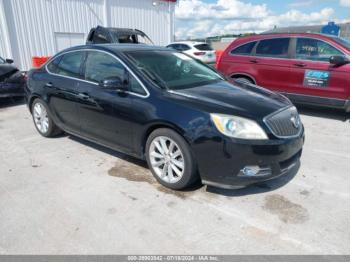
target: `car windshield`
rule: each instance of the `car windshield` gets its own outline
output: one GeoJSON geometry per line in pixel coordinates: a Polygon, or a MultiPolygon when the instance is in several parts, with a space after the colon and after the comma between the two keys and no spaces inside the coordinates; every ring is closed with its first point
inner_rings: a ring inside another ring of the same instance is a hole
{"type": "Polygon", "coordinates": [[[150,78],[159,86],[163,88],[174,90],[190,88],[222,80],[224,80],[221,76],[212,69],[192,58],[182,53],[174,51],[130,51],[125,53],[134,63],[138,68],[141,71],[150,78]]]}
{"type": "Polygon", "coordinates": [[[4,64],[5,62],[5,61],[1,56],[0,58],[0,64],[4,64]]]}
{"type": "Polygon", "coordinates": [[[345,47],[350,51],[350,41],[346,39],[337,37],[335,37],[332,39],[341,45],[345,47]]]}

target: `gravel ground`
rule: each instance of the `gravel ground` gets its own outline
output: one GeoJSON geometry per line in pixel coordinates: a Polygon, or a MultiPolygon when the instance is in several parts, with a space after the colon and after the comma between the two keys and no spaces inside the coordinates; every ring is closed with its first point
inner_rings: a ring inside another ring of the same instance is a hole
{"type": "Polygon", "coordinates": [[[350,116],[342,112],[325,109],[300,108],[306,131],[306,139],[300,171],[296,174],[256,186],[234,191],[198,186],[186,192],[177,192],[165,189],[156,183],[144,162],[126,156],[71,136],[63,136],[47,140],[37,133],[25,105],[0,100],[0,254],[350,254],[350,116]]]}

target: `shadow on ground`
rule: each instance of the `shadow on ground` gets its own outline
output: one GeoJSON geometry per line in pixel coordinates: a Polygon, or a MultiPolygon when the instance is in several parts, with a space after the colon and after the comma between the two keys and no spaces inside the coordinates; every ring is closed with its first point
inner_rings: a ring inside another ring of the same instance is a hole
{"type": "MultiPolygon", "coordinates": [[[[246,195],[258,194],[267,192],[275,190],[287,184],[291,180],[295,177],[300,167],[300,163],[286,175],[282,177],[272,180],[251,186],[243,189],[233,190],[222,189],[209,186],[206,187],[206,191],[214,194],[223,195],[229,197],[234,197],[246,195]]],[[[147,162],[139,159],[99,145],[89,141],[70,135],[69,134],[69,139],[95,149],[103,152],[117,158],[121,159],[139,167],[144,169],[148,169],[147,162]]],[[[205,187],[199,182],[181,192],[192,192],[200,189],[205,187]]],[[[143,175],[152,176],[150,172],[148,172],[145,175],[144,172],[139,172],[142,174],[136,174],[140,176],[140,179],[144,180],[143,175]]]]}
{"type": "Polygon", "coordinates": [[[304,106],[298,105],[298,110],[301,115],[314,116],[312,117],[326,118],[340,121],[345,122],[350,122],[350,113],[345,112],[344,110],[328,108],[319,108],[308,106],[304,106]]]}
{"type": "Polygon", "coordinates": [[[17,98],[0,98],[0,109],[3,109],[11,107],[25,104],[25,102],[24,98],[19,98],[15,97],[17,98]]]}

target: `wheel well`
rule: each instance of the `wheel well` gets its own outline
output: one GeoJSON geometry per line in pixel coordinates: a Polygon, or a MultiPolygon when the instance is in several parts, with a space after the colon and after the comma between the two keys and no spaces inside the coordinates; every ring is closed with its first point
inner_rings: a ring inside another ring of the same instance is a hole
{"type": "Polygon", "coordinates": [[[244,78],[249,80],[253,83],[256,84],[256,82],[252,77],[242,74],[235,74],[230,77],[234,79],[240,78],[244,78]]]}
{"type": "Polygon", "coordinates": [[[147,129],[147,130],[143,136],[141,143],[142,149],[142,154],[144,158],[145,153],[147,140],[149,136],[153,131],[158,130],[156,129],[166,128],[170,129],[174,131],[184,138],[186,142],[188,142],[186,138],[185,138],[180,130],[180,129],[177,128],[171,125],[165,124],[161,123],[163,124],[157,124],[153,125],[147,129]]]}
{"type": "Polygon", "coordinates": [[[28,106],[31,113],[32,113],[32,105],[35,99],[39,98],[39,96],[32,96],[28,102],[28,106]]]}

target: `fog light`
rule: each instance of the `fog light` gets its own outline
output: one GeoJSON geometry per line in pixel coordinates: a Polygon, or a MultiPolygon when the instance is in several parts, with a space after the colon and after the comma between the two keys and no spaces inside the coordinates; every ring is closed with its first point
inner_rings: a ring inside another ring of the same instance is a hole
{"type": "Polygon", "coordinates": [[[272,171],[270,167],[249,166],[246,166],[240,171],[239,176],[248,177],[257,177],[268,176],[272,175],[272,171]]]}

